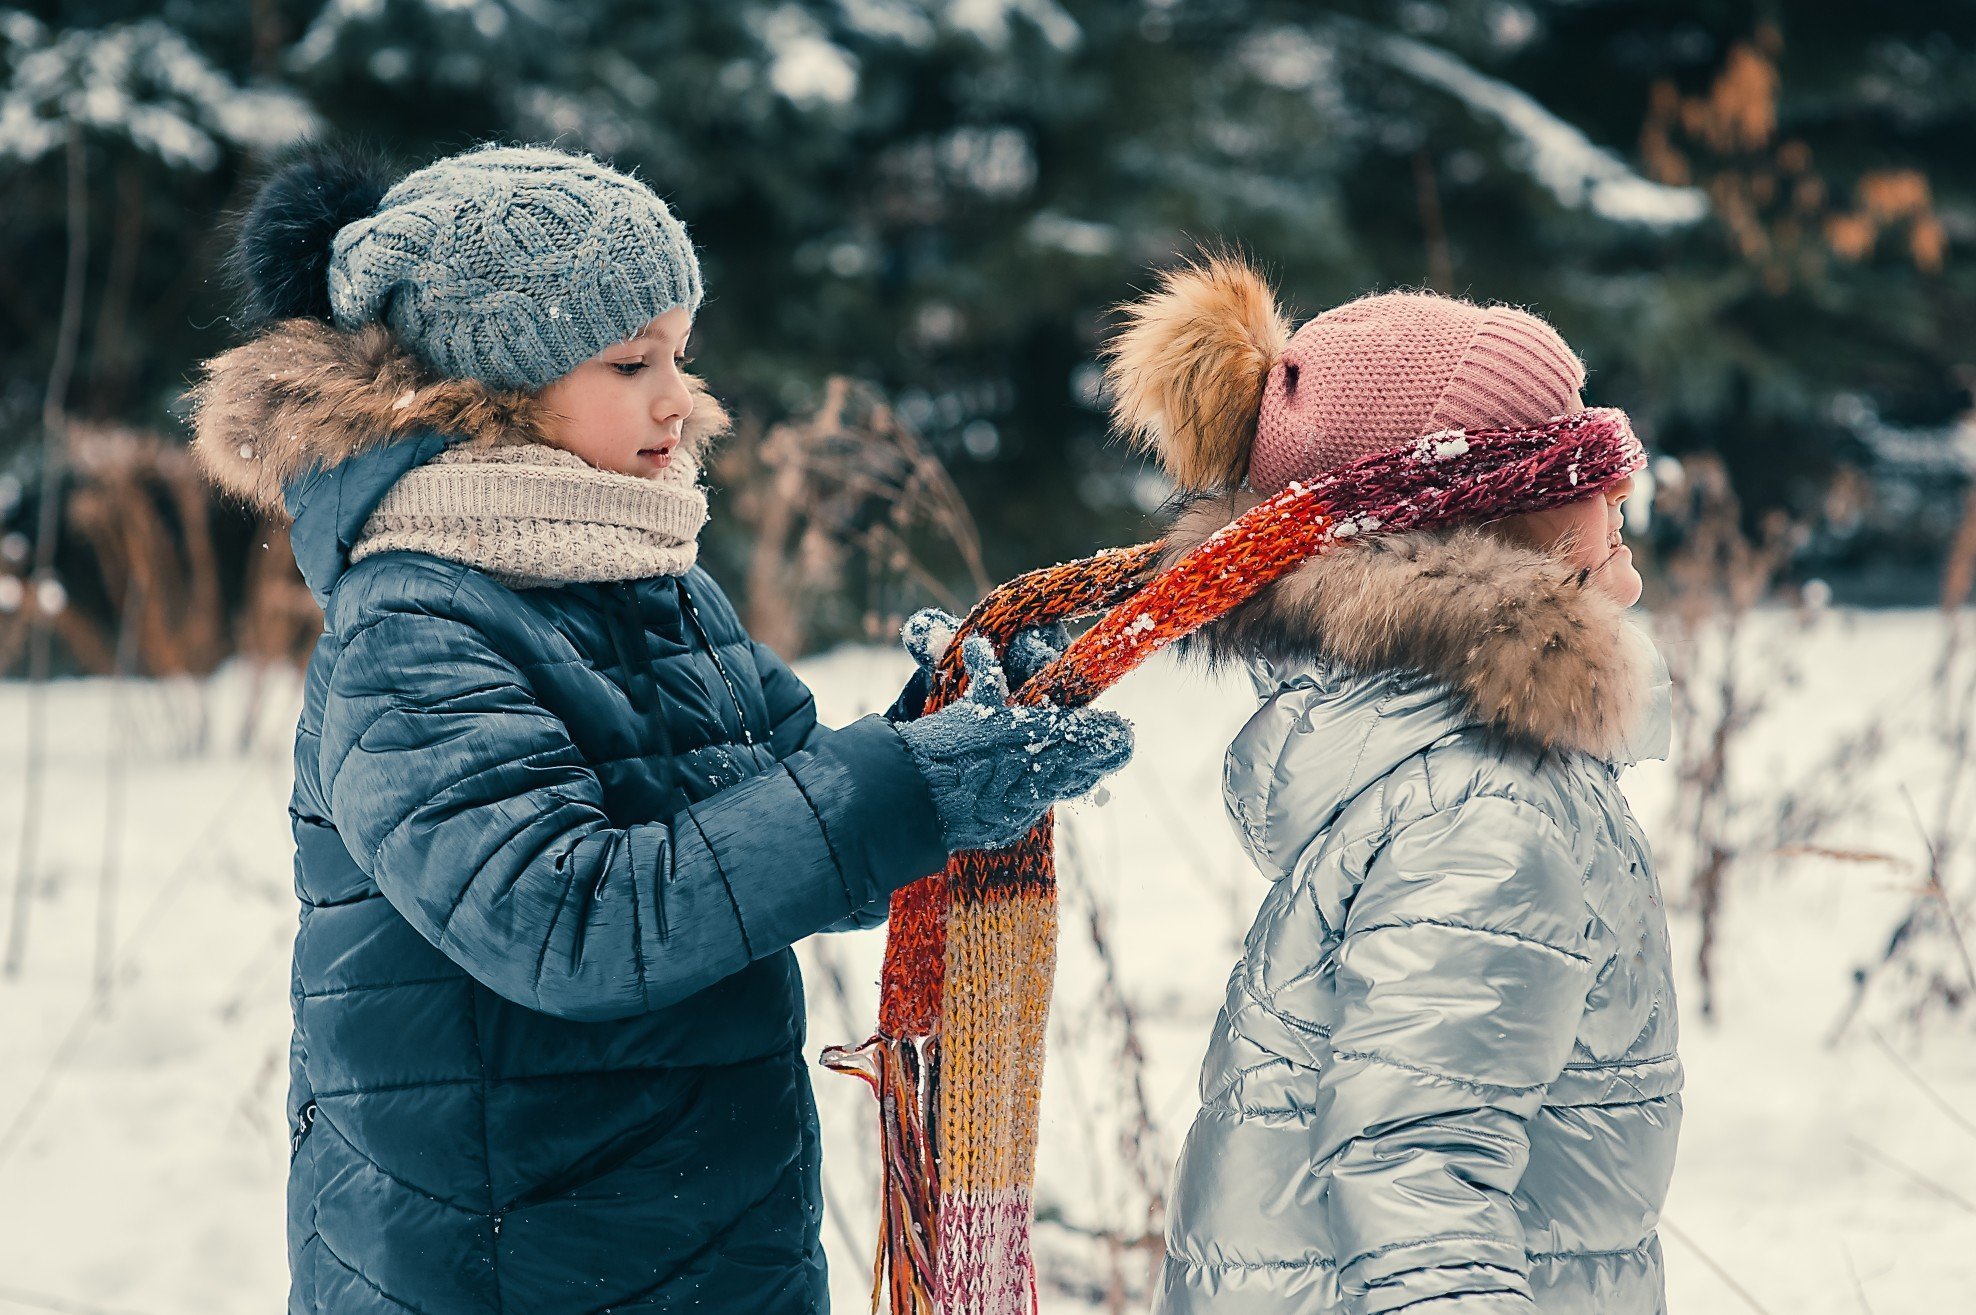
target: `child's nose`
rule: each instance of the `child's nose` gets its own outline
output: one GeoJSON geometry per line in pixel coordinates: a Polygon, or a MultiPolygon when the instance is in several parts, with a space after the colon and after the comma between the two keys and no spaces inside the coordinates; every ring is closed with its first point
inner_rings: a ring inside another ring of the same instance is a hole
{"type": "Polygon", "coordinates": [[[682,381],[658,394],[653,401],[653,418],[661,424],[677,420],[682,422],[690,416],[694,408],[694,397],[691,389],[682,381]]]}

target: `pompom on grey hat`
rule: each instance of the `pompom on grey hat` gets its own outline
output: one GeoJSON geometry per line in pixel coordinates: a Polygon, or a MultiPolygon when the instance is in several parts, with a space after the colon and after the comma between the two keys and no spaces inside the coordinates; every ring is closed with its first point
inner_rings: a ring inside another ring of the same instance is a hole
{"type": "Polygon", "coordinates": [[[334,237],[328,275],[331,310],[339,329],[385,322],[408,351],[441,377],[479,379],[497,387],[537,391],[613,342],[632,336],[653,318],[681,305],[696,313],[704,294],[697,258],[683,225],[645,184],[589,157],[548,147],[490,146],[451,156],[411,173],[386,192],[374,214],[343,226],[334,237]]]}

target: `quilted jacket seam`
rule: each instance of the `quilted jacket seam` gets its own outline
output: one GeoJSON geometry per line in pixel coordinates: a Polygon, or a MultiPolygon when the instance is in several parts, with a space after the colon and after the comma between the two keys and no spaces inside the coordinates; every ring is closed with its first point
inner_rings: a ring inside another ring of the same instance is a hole
{"type": "MultiPolygon", "coordinates": [[[[1387,1309],[1382,1315],[1402,1315],[1406,1312],[1416,1312],[1429,1310],[1439,1304],[1460,1301],[1473,1297],[1501,1297],[1524,1301],[1529,1300],[1524,1294],[1513,1289],[1496,1287],[1483,1289],[1471,1288],[1436,1294],[1387,1309]]],[[[1499,1273],[1510,1274],[1515,1271],[1503,1270],[1499,1267],[1471,1266],[1478,1269],[1491,1269],[1499,1273]]]]}
{"type": "Polygon", "coordinates": [[[795,786],[815,820],[838,881],[847,901],[847,907],[854,912],[862,907],[857,897],[852,894],[848,882],[848,876],[836,847],[831,839],[821,811],[795,771],[784,762],[777,763],[795,786]]]}
{"type": "Polygon", "coordinates": [[[1313,1035],[1328,1041],[1333,1031],[1332,1027],[1313,1021],[1302,1020],[1276,1006],[1275,1001],[1279,996],[1321,976],[1327,964],[1320,962],[1272,986],[1266,992],[1244,991],[1254,1006],[1273,1019],[1307,1035],[1313,1035]]]}
{"type": "Polygon", "coordinates": [[[1664,1063],[1678,1059],[1678,1053],[1670,1052],[1664,1054],[1633,1059],[1623,1059],[1585,1064],[1566,1063],[1563,1072],[1592,1072],[1626,1068],[1632,1068],[1664,1063]]]}
{"type": "Polygon", "coordinates": [[[751,963],[755,958],[740,906],[730,881],[721,864],[714,846],[705,831],[693,809],[689,807],[684,810],[685,816],[691,821],[706,848],[709,859],[721,881],[723,889],[728,898],[743,945],[744,951],[751,963]]]}
{"type": "Polygon", "coordinates": [[[1534,1263],[1556,1264],[1573,1260],[1617,1257],[1644,1254],[1650,1252],[1656,1238],[1651,1235],[1631,1247],[1529,1253],[1529,1259],[1534,1263]]]}
{"type": "Polygon", "coordinates": [[[1544,950],[1582,965],[1589,965],[1591,961],[1589,957],[1552,944],[1540,938],[1504,929],[1489,928],[1447,919],[1425,918],[1401,918],[1367,925],[1354,930],[1354,935],[1383,930],[1401,930],[1415,926],[1432,926],[1480,935],[1503,938],[1544,950]]]}
{"type": "MultiPolygon", "coordinates": [[[[485,776],[556,753],[555,749],[545,749],[493,763],[464,777],[450,779],[443,790],[419,801],[394,821],[382,835],[372,850],[371,864],[374,871],[382,850],[406,824],[437,799],[485,776]]],[[[462,892],[472,884],[470,880],[462,885],[462,892]]],[[[445,921],[450,921],[451,909],[445,921]]]]}
{"type": "Polygon", "coordinates": [[[390,1293],[339,1254],[318,1231],[312,1236],[320,1245],[323,1252],[336,1264],[392,1304],[417,1315],[428,1315],[422,1309],[390,1293]]]}
{"type": "Polygon", "coordinates": [[[1263,991],[1248,991],[1248,996],[1273,1016],[1282,1017],[1281,1013],[1272,1007],[1272,1002],[1280,995],[1322,975],[1327,965],[1321,957],[1320,960],[1309,965],[1263,991]]]}
{"type": "Polygon", "coordinates": [[[1261,1272],[1303,1270],[1334,1270],[1338,1268],[1337,1262],[1329,1257],[1311,1257],[1306,1259],[1261,1261],[1241,1261],[1227,1260],[1210,1262],[1198,1260],[1168,1251],[1167,1264],[1195,1271],[1215,1273],[1235,1271],[1250,1271],[1261,1272]]]}
{"type": "Polygon", "coordinates": [[[439,559],[431,559],[441,567],[440,574],[450,577],[450,587],[447,591],[442,605],[445,611],[438,613],[423,613],[410,611],[397,607],[379,607],[375,613],[341,634],[338,657],[345,651],[356,637],[387,620],[398,617],[448,620],[475,630],[471,623],[452,613],[466,575],[466,567],[439,559]]]}
{"type": "MultiPolygon", "coordinates": [[[[584,763],[593,770],[623,762],[641,762],[651,760],[655,755],[649,750],[636,750],[622,754],[593,757],[585,754],[584,763]]],[[[726,742],[708,739],[697,744],[684,745],[674,744],[674,757],[680,757],[708,750],[729,750],[747,747],[739,742],[726,742]]]]}
{"type": "Polygon", "coordinates": [[[1526,1092],[1542,1090],[1550,1085],[1549,1081],[1524,1084],[1504,1084],[1448,1073],[1424,1066],[1407,1063],[1372,1051],[1333,1049],[1332,1054],[1336,1060],[1362,1060],[1382,1064],[1423,1076],[1486,1092],[1526,1092]]]}
{"type": "Polygon", "coordinates": [[[299,898],[298,903],[303,914],[321,910],[350,908],[384,897],[374,886],[360,891],[345,898],[314,900],[299,898]]]}
{"type": "MultiPolygon", "coordinates": [[[[1400,833],[1418,824],[1482,800],[1499,800],[1518,810],[1532,813],[1542,819],[1552,838],[1568,852],[1572,848],[1561,824],[1541,805],[1506,788],[1490,787],[1467,791],[1443,805],[1430,803],[1430,807],[1400,815],[1382,807],[1385,825],[1377,840],[1369,849],[1361,870],[1367,872],[1400,833]]],[[[1382,780],[1382,784],[1397,772],[1397,768],[1382,780]]]]}
{"type": "Polygon", "coordinates": [[[1446,806],[1441,803],[1438,796],[1432,759],[1432,750],[1434,746],[1430,745],[1418,751],[1415,756],[1418,760],[1423,787],[1428,800],[1430,813],[1444,811],[1446,806]]]}
{"type": "Polygon", "coordinates": [[[456,983],[467,980],[463,972],[446,976],[416,978],[393,982],[364,984],[318,991],[302,991],[297,993],[297,998],[305,1000],[327,999],[354,994],[427,985],[456,983]]]}
{"type": "Polygon", "coordinates": [[[1681,1100],[1683,1092],[1676,1091],[1654,1096],[1635,1095],[1625,1099],[1599,1099],[1570,1102],[1553,1102],[1546,1100],[1545,1111],[1574,1111],[1585,1110],[1602,1111],[1631,1109],[1643,1106],[1681,1100]]]}
{"type": "Polygon", "coordinates": [[[1367,1260],[1384,1258],[1407,1250],[1423,1248],[1449,1242],[1486,1241],[1513,1245],[1519,1254],[1528,1255],[1520,1238],[1513,1238],[1496,1233],[1469,1230],[1432,1234],[1384,1244],[1356,1254],[1339,1263],[1341,1269],[1358,1265],[1367,1260]]]}
{"type": "MultiPolygon", "coordinates": [[[[406,1180],[391,1172],[364,1150],[318,1107],[317,1117],[335,1131],[338,1140],[370,1168],[388,1181],[427,1200],[467,1217],[482,1217],[484,1212],[435,1195],[428,1190],[406,1180]]],[[[322,1093],[315,1093],[315,1099],[319,1102],[323,1097],[322,1093]]]]}
{"type": "MultiPolygon", "coordinates": [[[[485,633],[471,621],[452,613],[459,590],[465,579],[465,568],[460,568],[445,599],[442,612],[420,613],[386,607],[347,633],[338,647],[336,659],[339,666],[357,637],[385,622],[397,618],[435,620],[449,622],[473,633],[502,661],[521,673],[521,668],[496,649],[485,633]]],[[[421,709],[408,708],[392,703],[380,716],[371,720],[351,741],[350,745],[332,770],[325,774],[319,761],[317,779],[333,783],[364,737],[391,711],[402,711],[417,714],[421,709]]],[[[533,690],[525,684],[524,688],[533,696],[533,690]]]]}
{"type": "Polygon", "coordinates": [[[814,695],[810,694],[803,702],[780,718],[773,721],[769,729],[769,737],[772,741],[783,729],[800,718],[804,713],[808,713],[812,722],[817,720],[814,695]]]}
{"type": "MultiPolygon", "coordinates": [[[[498,1085],[651,1072],[656,1073],[696,1072],[740,1068],[762,1063],[789,1052],[789,1047],[763,1054],[727,1062],[677,1065],[640,1065],[486,1077],[484,1081],[491,1085],[498,1085]]],[[[419,1089],[424,1087],[476,1085],[484,1080],[479,1077],[432,1078],[396,1083],[344,1088],[311,1093],[318,1100],[419,1089]]]]}

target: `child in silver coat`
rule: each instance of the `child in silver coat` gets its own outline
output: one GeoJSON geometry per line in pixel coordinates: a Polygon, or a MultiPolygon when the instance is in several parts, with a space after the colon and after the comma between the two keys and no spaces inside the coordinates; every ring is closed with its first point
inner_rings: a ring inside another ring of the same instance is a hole
{"type": "MultiPolygon", "coordinates": [[[[1302,565],[1202,635],[1212,658],[1249,668],[1262,703],[1227,752],[1223,788],[1231,821],[1269,884],[1206,1051],[1199,1110],[1176,1169],[1159,1312],[1655,1315],[1665,1309],[1657,1221],[1673,1167],[1682,1082],[1667,930],[1648,846],[1619,788],[1622,766],[1665,749],[1665,682],[1650,646],[1624,617],[1642,587],[1619,534],[1626,478],[1559,509],[1446,530],[1364,535],[1302,565]]],[[[1258,275],[1225,259],[1178,273],[1133,310],[1111,361],[1119,420],[1154,446],[1193,499],[1168,534],[1176,557],[1274,491],[1430,435],[1455,444],[1464,432],[1542,426],[1581,411],[1582,365],[1548,325],[1526,313],[1413,293],[1350,302],[1289,335],[1258,275]]]]}

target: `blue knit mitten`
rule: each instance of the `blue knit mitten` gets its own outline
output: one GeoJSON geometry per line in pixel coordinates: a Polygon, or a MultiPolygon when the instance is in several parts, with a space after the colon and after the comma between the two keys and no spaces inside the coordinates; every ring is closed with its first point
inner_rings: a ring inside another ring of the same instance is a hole
{"type": "Polygon", "coordinates": [[[1007,703],[1008,683],[987,639],[978,636],[966,640],[962,658],[970,680],[964,697],[933,715],[897,725],[934,798],[949,851],[998,848],[1012,843],[1030,830],[1054,802],[1087,792],[1132,756],[1131,724],[1115,713],[1090,709],[1065,709],[1054,705],[1014,706],[1007,703]]]}
{"type": "MultiPolygon", "coordinates": [[[[917,664],[915,673],[884,715],[894,722],[917,719],[921,715],[938,665],[961,626],[960,620],[942,609],[928,606],[913,613],[902,626],[901,643],[917,664]]],[[[1020,690],[1027,681],[1064,652],[1070,642],[1067,628],[1060,622],[1026,627],[1016,632],[1008,646],[1004,668],[1012,690],[1020,690]]]]}

